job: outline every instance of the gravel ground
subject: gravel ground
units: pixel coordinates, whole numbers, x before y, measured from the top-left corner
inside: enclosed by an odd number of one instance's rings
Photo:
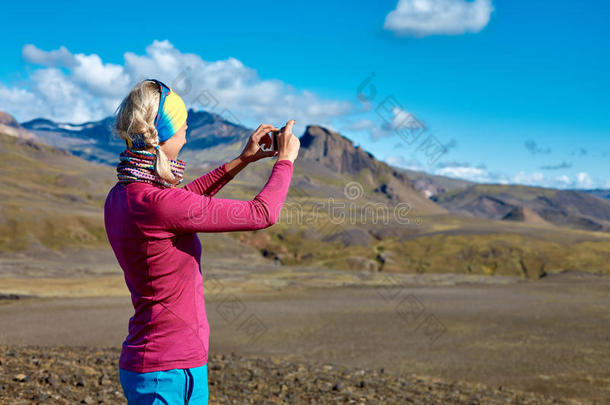
[[[222,272],[222,291],[206,290],[206,311],[211,325],[210,354],[231,353],[268,363],[274,358],[305,365],[320,362],[354,370],[384,368],[382,389],[373,391],[383,394],[388,402],[401,402],[397,394],[440,382],[455,382],[454,387],[464,387],[467,393],[493,392],[501,386],[504,394],[512,389],[541,397],[545,395],[586,404],[608,404],[610,373],[607,359],[610,352],[608,329],[609,279],[563,275],[536,282],[444,285],[401,284],[389,290],[375,286],[305,289],[283,289],[274,293],[246,293]],[[16,297],[7,294],[0,302],[0,345],[13,348],[27,346],[62,347],[58,359],[86,358],[100,348],[120,348],[127,331],[127,322],[133,311],[129,297],[38,298]],[[26,383],[13,380],[17,374],[34,375],[44,369],[30,370],[25,362],[6,369],[12,358],[0,358],[4,362],[0,366],[0,404],[14,403],[14,385],[30,396],[36,394]],[[404,310],[405,297],[414,298],[423,305],[424,314],[433,315],[447,328],[441,336],[429,335],[419,321],[429,318],[422,314],[415,323]],[[308,369],[313,376],[298,381],[319,381],[304,389],[311,396],[311,388],[325,387],[322,377],[331,372],[328,382],[331,388],[340,381],[340,374],[319,368]],[[264,324],[262,335],[250,336],[240,327],[242,320],[254,315]],[[237,319],[227,318],[223,306],[232,293],[244,309]],[[221,400],[223,391],[236,396],[245,385],[233,378],[240,385],[235,391],[218,384],[212,391],[213,403],[233,403]],[[396,394],[388,388],[393,377],[406,379],[409,388]],[[287,403],[309,403],[306,399],[298,402],[299,390],[278,379],[274,388],[286,384],[294,398]],[[335,402],[313,390],[320,403]],[[344,395],[350,385],[342,382],[343,388],[330,393]],[[120,391],[116,399],[101,399],[107,403],[121,403],[122,396]],[[257,399],[256,403],[271,403],[271,400]],[[70,346],[82,354],[70,354]],[[114,368],[108,368],[107,376],[113,376]],[[469,388],[461,383],[482,385]],[[224,362],[212,356],[209,361]],[[373,404],[385,400],[368,400]],[[114,351],[101,350],[100,355]],[[274,374],[265,369],[262,374]],[[414,375],[438,378],[410,377]],[[467,396],[459,400],[469,402]]]
[[[337,403],[358,404],[567,404],[575,403],[540,395],[477,384],[458,383],[409,375],[393,376],[381,369],[368,369],[339,367],[324,363],[287,361],[280,358],[257,358],[243,357],[232,353],[211,355],[208,364],[209,376],[210,404],[333,404]],[[0,404],[28,404],[33,403],[56,404],[126,404],[118,378],[118,366],[119,348],[80,348],[60,346],[47,347],[35,346],[0,346]]]

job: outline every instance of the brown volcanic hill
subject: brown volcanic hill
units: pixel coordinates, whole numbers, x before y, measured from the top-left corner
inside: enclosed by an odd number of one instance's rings
[[[372,154],[354,145],[351,140],[340,134],[316,125],[311,125],[306,127],[304,134],[300,138],[302,150],[298,154],[302,159],[313,160],[336,172],[344,174],[356,174],[365,169],[369,169],[373,173],[378,174],[379,163]]]
[[[353,141],[338,133],[316,125],[309,125],[300,138],[301,146],[299,154],[298,163],[312,173],[322,173],[329,178],[337,177],[355,180],[361,184],[365,193],[370,190],[370,197],[379,197],[393,204],[401,203],[408,203],[414,210],[434,214],[447,213],[446,209],[426,198],[414,187],[406,174],[376,159],[372,154],[353,144]]]
[[[4,112],[0,111],[0,133],[23,139],[37,141],[41,141],[38,137],[31,132],[22,127],[12,116]]]

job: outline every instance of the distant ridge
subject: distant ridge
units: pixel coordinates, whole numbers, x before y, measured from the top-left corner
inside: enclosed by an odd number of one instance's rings
[[[580,190],[575,190],[578,191],[586,192],[588,193],[604,199],[610,199],[610,189],[584,189]]]
[[[108,117],[101,120],[88,122],[80,124],[59,123],[46,119],[39,118],[22,123],[22,126],[37,135],[41,141],[51,146],[69,151],[74,155],[96,163],[115,165],[118,161],[118,155],[125,148],[125,143],[113,137],[111,130],[114,118]]]
[[[125,148],[125,142],[113,134],[114,117],[108,117],[101,120],[88,122],[80,124],[58,123],[48,119],[39,118],[22,123],[23,127],[37,135],[39,141],[58,148],[68,150],[73,154],[88,160],[113,166],[118,162],[118,156]],[[201,163],[205,161],[221,161],[224,157],[222,151],[211,150],[219,146],[224,147],[242,143],[243,139],[249,135],[249,130],[241,126],[227,121],[219,115],[202,111],[189,110],[187,137],[188,141],[181,153],[181,157],[187,158],[194,163]]]
[[[529,186],[484,184],[475,184],[462,189],[435,195],[432,199],[452,212],[463,213],[483,218],[517,221],[542,220],[555,225],[595,231],[610,231],[610,202],[591,194],[579,191],[551,189]]]

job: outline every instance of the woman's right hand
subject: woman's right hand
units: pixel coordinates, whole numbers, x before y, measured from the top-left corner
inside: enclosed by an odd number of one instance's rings
[[[299,138],[295,136],[292,132],[292,128],[296,120],[292,119],[287,122],[285,126],[281,128],[277,136],[278,148],[278,160],[290,160],[292,163],[297,157],[300,146],[300,142]]]

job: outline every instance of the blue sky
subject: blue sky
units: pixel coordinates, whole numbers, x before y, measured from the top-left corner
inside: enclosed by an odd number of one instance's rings
[[[111,113],[129,87],[144,76],[155,76],[180,88],[177,79],[183,72],[185,99],[191,106],[228,114],[249,127],[266,120],[277,125],[296,117],[295,133],[300,134],[307,124],[321,124],[339,130],[379,158],[399,166],[486,182],[533,184],[554,187],[610,187],[610,116],[609,112],[610,70],[610,5],[603,1],[575,1],[419,0],[342,2],[338,1],[280,2],[191,2],[167,10],[167,3],[149,1],[141,4],[107,1],[102,6],[75,4],[71,6],[13,2],[2,7],[8,17],[1,26],[3,62],[0,66],[0,108],[22,121],[40,116],[71,122],[98,119]],[[410,145],[405,142],[395,121],[424,123],[422,135]],[[420,146],[425,139],[445,147],[446,152],[429,158]],[[385,110],[388,99],[394,103],[394,121],[377,111]],[[373,77],[364,87],[363,80]]]

